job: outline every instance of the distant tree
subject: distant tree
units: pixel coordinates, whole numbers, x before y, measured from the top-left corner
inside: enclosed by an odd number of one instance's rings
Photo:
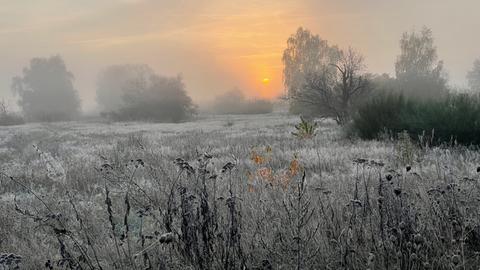
[[[173,77],[166,77],[158,75],[147,65],[116,65],[108,67],[99,74],[97,82],[97,101],[104,112],[115,120],[125,121],[140,120],[162,122],[178,122],[186,119],[192,116],[196,112],[196,107],[187,93],[181,76]]]
[[[77,92],[73,86],[74,75],[68,71],[62,58],[59,55],[48,58],[33,58],[30,62],[30,66],[23,69],[23,76],[14,77],[12,84],[12,91],[20,97],[18,103],[22,110],[24,115],[28,120],[39,121],[55,121],[70,120],[78,116],[80,112],[80,102]]]
[[[320,69],[331,68],[328,64],[337,60],[340,56],[340,52],[337,47],[333,46],[334,47],[329,46],[327,41],[320,39],[318,35],[314,35],[308,30],[301,27],[287,40],[287,47],[284,51],[282,59],[284,66],[283,74],[284,76],[284,85],[287,91],[287,99],[295,96],[302,91],[307,76],[312,73],[317,73]],[[292,99],[290,102],[290,108],[291,112],[296,113],[302,112],[303,104],[298,104],[298,100]]]
[[[420,33],[414,32],[409,33],[407,32],[403,33],[400,42],[401,53],[397,58],[395,65],[396,75],[398,83],[398,87],[403,91],[406,96],[423,99],[429,99],[443,97],[448,91],[446,85],[447,81],[444,75],[442,61],[437,61],[438,57],[431,29],[424,27]]]
[[[476,92],[480,92],[480,59],[476,59],[474,62],[472,70],[468,72],[467,77],[468,84],[471,90]]]
[[[336,120],[338,124],[343,125],[349,122],[356,104],[366,97],[367,92],[370,90],[368,80],[363,73],[365,67],[363,57],[359,54],[350,48],[345,51],[340,51],[340,56],[338,60],[329,64],[335,68],[333,69],[325,67],[317,72],[307,75],[305,83],[301,91],[294,94],[292,98],[300,102],[317,108],[317,114],[323,117],[332,117]]]
[[[181,77],[165,77],[157,75],[151,77],[151,83],[150,85],[143,80],[130,81],[131,90],[125,96],[126,107],[121,109],[135,120],[148,120],[166,122],[178,122],[186,119],[192,116],[195,112],[196,108],[185,90],[185,86]]]
[[[137,65],[128,64],[124,65],[113,65],[108,67],[101,71],[97,78],[97,88],[96,93],[97,102],[101,110],[105,112],[114,112],[125,106],[124,97],[128,88],[132,88],[132,84],[141,83],[151,84],[150,78],[151,79],[155,73],[148,65]],[[139,85],[137,86],[143,89],[147,87],[146,85],[143,86]]]
[[[273,110],[273,104],[271,101],[262,99],[247,99],[241,90],[237,88],[235,88],[223,94],[216,97],[213,103],[213,111],[218,114],[258,114],[271,113]]]
[[[213,112],[220,114],[237,114],[243,112],[243,105],[246,100],[245,96],[241,90],[235,87],[233,89],[215,97],[213,104]]]

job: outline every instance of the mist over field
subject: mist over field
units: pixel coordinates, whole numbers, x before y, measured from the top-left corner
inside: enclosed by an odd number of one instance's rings
[[[87,112],[96,109],[96,76],[105,66],[121,64],[148,64],[160,74],[170,76],[183,75],[189,93],[198,104],[210,101],[218,94],[237,87],[247,92],[249,96],[271,98],[283,93],[281,58],[286,40],[299,26],[303,26],[327,40],[342,47],[351,46],[359,50],[365,57],[368,70],[373,73],[385,73],[394,74],[394,62],[399,52],[398,41],[401,33],[427,26],[434,32],[439,55],[444,61],[452,84],[466,87],[465,76],[478,54],[479,35],[473,34],[480,24],[475,18],[479,3],[474,0],[450,1],[388,1],[371,0],[358,2],[346,0],[338,1],[325,0],[279,1],[196,1],[185,0],[179,1],[84,1],[72,3],[63,1],[48,0],[44,1],[3,1],[0,10],[3,19],[0,24],[2,60],[0,64],[0,92],[13,106],[16,102],[10,91],[11,78],[19,74],[32,57],[47,57],[58,54],[62,56],[70,70],[75,76],[75,87],[79,92],[83,110]],[[269,87],[264,87],[262,81],[265,77],[270,79]]]
[[[0,1],[0,208],[0,269],[126,269],[297,269],[478,269],[480,253],[480,48],[478,1],[290,0],[237,1],[207,0],[166,0]]]

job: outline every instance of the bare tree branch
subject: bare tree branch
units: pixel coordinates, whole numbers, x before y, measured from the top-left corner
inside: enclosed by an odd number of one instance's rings
[[[363,70],[363,57],[350,48],[346,52],[342,51],[341,56],[336,62],[330,63],[326,67],[315,73],[311,73],[306,76],[303,87],[292,96],[292,99],[307,105],[319,107],[322,116],[334,116],[339,124],[344,124],[348,122],[350,118],[352,109],[352,103],[359,97],[366,93],[368,86],[368,81],[360,75]],[[333,70],[328,68],[329,65],[335,68]]]

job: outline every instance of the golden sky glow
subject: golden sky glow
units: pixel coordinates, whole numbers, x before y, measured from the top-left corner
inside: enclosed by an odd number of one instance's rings
[[[369,71],[393,73],[394,62],[399,50],[398,41],[402,32],[427,25],[432,28],[440,56],[450,74],[451,81],[461,85],[475,57],[480,57],[480,36],[475,34],[480,25],[477,15],[480,5],[477,0],[421,0],[361,0],[252,0],[248,1],[224,0],[91,0],[75,1],[53,0],[30,0],[18,1],[0,0],[0,49],[2,56],[0,63],[0,95],[8,96],[12,76],[17,75],[32,57],[59,54],[63,56],[69,68],[76,76],[75,83],[86,109],[95,108],[95,79],[99,69],[112,64],[135,63],[146,63],[153,67],[158,73],[168,75],[182,74],[190,94],[197,103],[208,101],[218,94],[237,86],[251,96],[274,97],[283,92],[281,56],[288,37],[300,26],[308,28],[333,44],[343,47],[351,46],[363,53]]]

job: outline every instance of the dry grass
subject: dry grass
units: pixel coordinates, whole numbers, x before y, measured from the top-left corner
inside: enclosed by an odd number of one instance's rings
[[[340,129],[333,122],[320,123],[313,139],[301,139],[291,136],[298,119],[287,115],[271,114],[262,116],[224,116],[206,117],[195,122],[179,124],[140,124],[63,123],[46,125],[37,124],[0,130],[0,158],[2,175],[0,179],[0,253],[17,254],[24,269],[197,269],[475,269],[479,264],[480,241],[479,190],[477,167],[480,162],[480,153],[464,148],[417,148],[408,142],[360,141],[345,139]]]

